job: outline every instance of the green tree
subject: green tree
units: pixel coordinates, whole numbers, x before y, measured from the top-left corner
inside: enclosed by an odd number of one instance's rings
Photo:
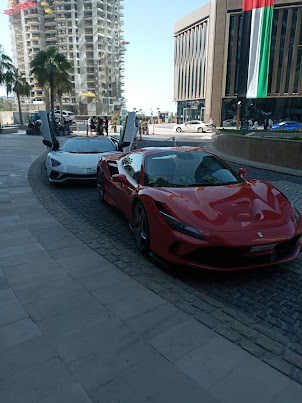
[[[46,87],[50,89],[51,107],[52,114],[54,110],[54,102],[56,90],[57,80],[64,73],[68,74],[73,68],[71,64],[65,55],[59,53],[55,47],[50,47],[49,49],[40,51],[38,53],[31,62],[30,65],[32,69],[31,72],[36,78],[38,82],[42,87]]]
[[[17,97],[18,105],[20,120],[20,124],[23,125],[23,121],[21,105],[21,97],[24,96],[28,97],[30,94],[31,87],[30,86],[26,80],[24,73],[20,73],[18,70],[14,68],[6,72],[4,80],[6,85],[7,93],[15,92],[15,93]]]
[[[72,92],[73,90],[73,85],[71,81],[70,76],[68,72],[66,72],[58,74],[56,81],[56,91],[58,95],[59,99],[60,111],[60,123],[63,124],[64,122],[63,115],[63,111],[62,100],[63,94],[68,94]]]
[[[13,69],[12,59],[4,53],[2,45],[0,45],[0,85],[5,83],[6,73],[11,70]]]

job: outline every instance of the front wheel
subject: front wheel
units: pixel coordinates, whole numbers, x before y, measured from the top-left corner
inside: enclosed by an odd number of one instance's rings
[[[200,126],[197,130],[198,133],[203,133],[203,128],[201,127]]]
[[[299,126],[298,129],[299,132],[302,132],[302,126]]]
[[[99,170],[97,176],[97,181],[98,193],[98,197],[100,202],[104,202],[105,201],[104,199],[105,191],[103,183],[101,170]]]
[[[177,127],[176,129],[176,133],[177,131],[178,133],[182,132],[182,129],[179,127]]]
[[[149,231],[149,227],[147,215],[143,203],[139,201],[135,206],[134,210],[133,221],[133,227],[135,239],[138,249],[144,254],[148,253],[149,249],[150,236]]]

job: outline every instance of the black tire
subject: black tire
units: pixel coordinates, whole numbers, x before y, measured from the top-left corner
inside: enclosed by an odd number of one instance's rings
[[[98,170],[97,179],[98,197],[100,202],[105,202],[104,197],[105,193],[105,189],[103,183],[102,177],[102,173],[101,170]]]
[[[279,126],[279,130],[281,131],[284,131],[284,126]]]
[[[143,203],[139,201],[136,204],[134,208],[133,219],[133,228],[136,244],[141,253],[146,254],[149,252],[150,235],[149,231],[149,227],[147,215]]]
[[[198,133],[203,133],[203,128],[201,127],[200,126],[197,130]]]
[[[299,132],[302,132],[302,126],[299,126],[298,129]]]
[[[176,129],[176,133],[177,131],[178,133],[182,132],[182,129],[179,127],[177,127]]]

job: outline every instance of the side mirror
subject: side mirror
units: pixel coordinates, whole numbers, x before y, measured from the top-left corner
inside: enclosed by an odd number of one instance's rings
[[[112,176],[112,180],[117,183],[128,184],[128,182],[126,176],[127,175],[121,174],[115,174]]]
[[[118,151],[124,152],[123,151],[124,148],[129,146],[130,144],[130,142],[124,142],[120,145],[119,143],[118,146]]]
[[[52,147],[52,142],[48,140],[43,139],[42,141],[44,145],[50,148]]]
[[[244,168],[240,168],[238,173],[241,178],[244,179],[245,179],[248,173],[248,170]]]

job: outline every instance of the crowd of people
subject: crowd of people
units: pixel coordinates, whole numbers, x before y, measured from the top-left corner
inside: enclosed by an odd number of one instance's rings
[[[257,120],[255,119],[249,118],[248,123],[248,129],[251,130],[257,130],[259,125]],[[268,118],[270,119],[264,119],[264,121],[263,126],[264,130],[272,130],[273,122],[272,118]]]
[[[90,129],[90,134],[91,134],[96,131],[97,135],[105,135],[105,133],[108,137],[108,130],[109,122],[107,116],[103,117],[105,118],[100,117],[96,118],[96,116],[95,116],[88,118],[88,125]]]

